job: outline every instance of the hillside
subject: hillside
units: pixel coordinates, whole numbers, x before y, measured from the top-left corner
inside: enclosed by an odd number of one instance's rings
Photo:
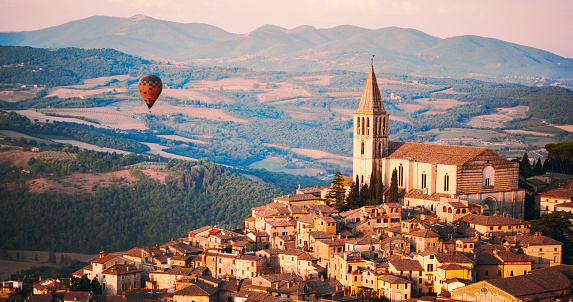
[[[27,46],[47,48],[77,47],[82,48],[108,48],[147,58],[160,58],[181,61],[196,65],[239,67],[260,70],[301,71],[344,70],[361,72],[368,68],[371,55],[376,55],[376,63],[380,72],[438,77],[473,78],[498,81],[507,81],[509,76],[524,80],[528,77],[573,78],[573,59],[564,58],[542,50],[515,44],[496,39],[474,36],[461,36],[442,39],[428,35],[418,30],[393,27],[370,30],[348,25],[322,29],[306,26],[289,29],[271,25],[265,25],[248,33],[235,34],[207,24],[194,23],[182,24],[138,15],[130,18],[96,16],[36,31],[0,33],[0,45]]]
[[[250,208],[271,202],[272,198],[292,191],[297,184],[308,186],[325,184],[315,179],[276,174],[262,171],[240,171],[241,174],[255,172],[265,183],[254,182],[228,169],[210,162],[169,161],[156,157],[114,154],[74,149],[58,144],[43,147],[41,152],[27,152],[21,150],[29,147],[28,142],[6,140],[0,151],[0,182],[0,219],[4,222],[0,228],[0,250],[13,249],[73,251],[77,252],[92,253],[102,250],[125,250],[135,246],[147,246],[185,236],[187,231],[207,225],[217,225],[227,228],[236,228],[250,212]],[[277,186],[270,183],[278,179]]]

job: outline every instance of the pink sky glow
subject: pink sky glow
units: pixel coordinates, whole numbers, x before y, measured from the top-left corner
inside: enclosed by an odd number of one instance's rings
[[[463,35],[476,35],[494,38],[546,50],[565,57],[573,58],[573,0],[471,0],[280,0],[88,0],[0,0],[0,11],[4,12],[0,22],[0,32],[37,30],[96,15],[129,17],[140,14],[158,19],[184,23],[205,23],[216,26],[233,33],[246,33],[268,23],[290,29],[303,25],[309,25],[319,28],[329,28],[346,24],[372,29],[394,26],[406,28],[414,28],[434,36],[442,38]]]

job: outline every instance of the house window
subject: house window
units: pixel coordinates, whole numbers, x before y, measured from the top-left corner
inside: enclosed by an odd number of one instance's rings
[[[444,191],[449,191],[449,175],[447,174],[445,174],[444,179]]]
[[[501,270],[498,270],[497,275],[499,276],[503,275],[501,273]]]
[[[489,276],[489,270],[486,269],[485,272],[485,276]]]
[[[514,276],[514,272],[512,269],[510,272],[510,276]]]
[[[486,166],[483,170],[483,186],[493,186],[494,184],[494,170],[492,166]]]
[[[422,174],[422,182],[421,187],[422,189],[426,188],[426,174],[424,171]]]

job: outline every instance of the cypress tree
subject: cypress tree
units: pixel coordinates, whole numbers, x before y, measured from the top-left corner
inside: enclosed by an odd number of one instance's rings
[[[379,172],[376,188],[376,204],[381,204],[384,202],[383,193],[384,192],[383,187],[382,176],[381,172]]]
[[[388,202],[398,202],[398,196],[397,175],[397,171],[395,168],[392,173],[390,187],[388,194]]]

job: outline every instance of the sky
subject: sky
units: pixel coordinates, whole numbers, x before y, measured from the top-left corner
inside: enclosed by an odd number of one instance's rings
[[[565,57],[573,58],[573,0],[567,0],[295,0],[24,0],[0,0],[0,9],[3,13],[0,19],[0,32],[37,30],[96,15],[130,17],[140,14],[158,19],[184,23],[204,23],[216,26],[233,33],[241,34],[246,33],[266,24],[271,24],[289,29],[308,24],[318,28],[329,28],[341,25],[353,25],[370,29],[375,29],[393,26],[416,29],[436,37],[443,38],[464,35],[476,35],[493,38],[546,50]]]

